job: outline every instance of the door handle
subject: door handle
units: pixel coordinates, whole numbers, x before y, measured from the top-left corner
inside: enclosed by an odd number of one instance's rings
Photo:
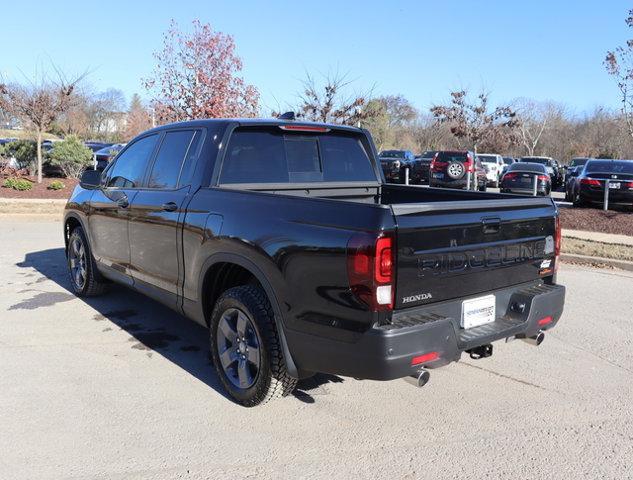
[[[122,196],[116,200],[116,203],[119,208],[126,208],[129,206],[129,202],[127,197],[128,196],[124,195]]]
[[[162,205],[162,209],[163,211],[172,212],[176,211],[178,209],[178,205],[176,203],[172,202],[167,202]]]

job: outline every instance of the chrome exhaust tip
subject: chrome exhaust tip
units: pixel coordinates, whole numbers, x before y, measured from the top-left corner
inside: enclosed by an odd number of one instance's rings
[[[543,331],[539,331],[537,335],[530,337],[521,338],[521,341],[522,340],[531,345],[535,346],[539,346],[543,341],[545,337],[545,333]]]
[[[420,388],[427,384],[430,379],[430,373],[427,369],[422,369],[415,375],[411,375],[403,378],[408,383],[417,387]]]

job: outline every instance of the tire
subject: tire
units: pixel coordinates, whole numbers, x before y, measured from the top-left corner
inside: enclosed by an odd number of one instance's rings
[[[69,238],[67,251],[66,253],[71,284],[76,295],[82,297],[88,297],[100,295],[106,291],[108,284],[103,281],[96,268],[89,244],[82,227],[76,227],[71,233]]]
[[[274,398],[288,396],[295,388],[297,381],[288,374],[278,334],[273,311],[267,296],[260,287],[248,285],[231,288],[223,293],[215,304],[210,323],[210,349],[217,374],[224,387],[234,401],[246,407],[251,407],[263,404]]]
[[[575,207],[579,207],[581,208],[586,206],[586,203],[583,201],[578,193],[577,192],[575,196],[573,199],[573,206]]]
[[[487,185],[485,184],[479,186],[478,190],[482,192],[486,192],[487,190]]]
[[[465,169],[464,165],[460,162],[452,162],[447,165],[446,169],[446,173],[448,177],[454,180],[461,179],[465,173]]]

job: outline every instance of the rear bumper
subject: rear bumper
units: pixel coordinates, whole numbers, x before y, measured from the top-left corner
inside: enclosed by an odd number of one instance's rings
[[[503,186],[502,183],[501,189],[501,193],[511,193],[525,195],[533,195],[533,189],[529,189],[512,187]],[[542,184],[537,187],[537,194],[542,195],[546,195],[548,192],[548,188]]]
[[[453,188],[467,188],[467,179],[466,174],[463,178],[454,180],[442,180],[435,178],[431,177],[428,184],[432,187]]]
[[[494,171],[496,172],[487,172],[486,175],[486,180],[488,184],[488,185],[496,183],[498,181],[499,181],[500,176],[499,176],[498,172]]]
[[[604,203],[604,188],[599,188],[593,189],[590,187],[582,185],[579,191],[579,195],[582,201],[597,203]],[[633,204],[633,190],[627,190],[609,189],[609,204],[626,204],[630,205]]]
[[[556,325],[563,311],[565,288],[559,285],[539,285],[531,284],[495,291],[498,317],[495,322],[466,330],[460,327],[460,320],[462,299],[409,309],[394,313],[391,324],[372,328],[362,334],[359,340],[353,343],[340,342],[290,331],[286,335],[296,364],[301,370],[328,373],[374,380],[389,380],[412,375],[422,367],[437,368],[458,360],[464,351],[499,340],[514,337],[531,337]],[[439,358],[424,365],[411,366],[411,359],[430,352],[438,352]],[[544,318],[550,320],[545,324],[539,324]]]

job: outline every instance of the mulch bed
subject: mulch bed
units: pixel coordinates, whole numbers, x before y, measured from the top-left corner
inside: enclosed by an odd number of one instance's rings
[[[35,177],[22,177],[32,181],[33,187],[29,190],[21,191],[10,188],[6,188],[2,186],[5,178],[0,176],[0,198],[35,199],[67,199],[70,195],[75,187],[78,183],[78,179],[62,178],[44,178],[41,184],[38,184]],[[48,189],[48,185],[55,180],[61,181],[65,185],[65,189],[57,190]]]
[[[619,234],[633,236],[633,213],[624,211],[605,211],[595,208],[583,208],[571,207],[569,208],[560,208],[560,213],[561,225],[563,229],[567,229],[589,231],[613,234]]]

